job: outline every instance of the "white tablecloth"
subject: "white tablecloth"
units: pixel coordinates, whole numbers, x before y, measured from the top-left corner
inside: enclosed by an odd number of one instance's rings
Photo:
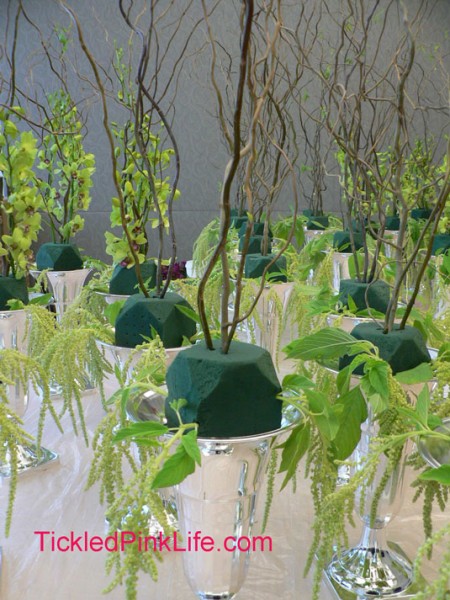
[[[109,580],[104,571],[105,553],[64,553],[39,550],[39,538],[34,531],[54,531],[56,535],[64,535],[73,531],[78,535],[86,531],[92,536],[105,534],[104,509],[99,503],[97,488],[84,492],[92,451],[85,447],[83,440],[74,436],[68,419],[64,418],[65,434],[61,435],[50,420],[46,426],[43,445],[59,453],[59,462],[49,466],[46,470],[20,476],[10,537],[4,540],[3,528],[8,486],[6,479],[0,491],[1,531],[3,558],[0,600],[101,600],[102,592]],[[312,509],[308,483],[298,476],[298,491],[294,494],[290,486],[275,497],[267,534],[273,538],[273,552],[254,553],[247,580],[238,596],[239,600],[308,600],[311,596],[311,574],[305,580],[302,573],[311,537]],[[195,597],[184,580],[181,554],[168,553],[159,569],[159,580],[156,584],[146,576],[141,576],[138,599],[188,600]],[[389,526],[388,538],[397,541],[410,555],[414,555],[423,538],[421,520],[421,505],[411,505],[412,491],[408,488],[405,493],[405,501],[399,517]],[[89,432],[93,432],[103,413],[98,396],[92,393],[83,398]],[[25,420],[28,431],[35,433],[38,402],[35,398],[28,409]],[[105,598],[117,600],[126,598],[124,589],[116,589]],[[442,524],[450,517],[449,513],[438,516],[437,525]],[[322,600],[328,600],[334,597],[324,588],[321,595]]]

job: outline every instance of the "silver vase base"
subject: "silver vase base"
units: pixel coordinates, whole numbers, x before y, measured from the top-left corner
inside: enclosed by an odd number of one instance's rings
[[[201,592],[199,591],[195,593],[200,600],[231,600],[236,597],[236,593],[225,592],[221,593]]]
[[[31,444],[30,445],[18,447],[18,461],[17,470],[19,475],[36,469],[43,470],[49,467],[51,463],[59,460],[58,454],[41,446],[38,453],[37,445]],[[10,461],[6,460],[5,462],[0,463],[0,476],[6,478],[11,477],[12,472]]]
[[[362,600],[378,597],[386,599],[399,599],[414,598],[417,593],[426,586],[426,582],[420,574],[413,579],[412,563],[399,545],[393,542],[387,542],[389,549],[372,551],[368,549],[360,548],[345,552],[339,557],[334,557],[324,574],[325,582],[334,599],[345,600]],[[364,578],[364,573],[371,574]]]

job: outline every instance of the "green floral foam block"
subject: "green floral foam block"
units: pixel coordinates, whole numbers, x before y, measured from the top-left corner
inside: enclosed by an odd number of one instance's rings
[[[176,293],[167,292],[164,298],[160,298],[153,294],[148,299],[140,294],[134,294],[127,299],[118,316],[115,325],[115,343],[119,346],[132,348],[145,342],[147,338],[154,338],[155,331],[159,336],[165,348],[175,348],[181,346],[185,337],[190,339],[196,332],[196,324],[191,318],[178,309],[177,304],[191,309],[188,302]]]
[[[0,276],[0,311],[10,310],[6,303],[10,300],[20,300],[25,304],[29,303],[28,291],[25,278],[17,279],[13,277],[6,277]]]
[[[57,271],[69,271],[81,269],[83,268],[83,261],[79,251],[75,245],[62,243],[44,243],[39,249],[36,255],[36,263],[39,270],[51,269]]]
[[[177,426],[176,416],[170,407],[170,401],[184,398],[188,403],[180,410],[184,423],[195,422],[199,424],[198,436],[209,438],[225,438],[245,436],[271,431],[280,428],[282,403],[277,397],[281,390],[272,360],[268,351],[257,346],[240,342],[232,342],[228,355],[220,351],[220,342],[216,340],[214,344],[214,350],[209,350],[203,342],[179,353],[168,370],[166,379],[168,390],[168,396],[166,402],[166,414],[169,426]]]
[[[363,283],[356,280],[347,279],[340,281],[339,290],[339,299],[345,307],[348,307],[348,299],[351,297],[358,310],[366,310],[370,308],[374,309],[382,313],[386,313],[390,299],[390,288],[388,284],[382,280],[378,280],[371,283]]]
[[[358,325],[352,330],[351,335],[360,340],[368,340],[380,349],[380,357],[390,365],[394,374],[412,369],[425,362],[431,361],[423,336],[417,328],[410,326],[406,326],[402,331],[396,325],[390,333],[383,333],[383,328],[380,324],[373,322],[368,323],[362,323]],[[339,368],[342,369],[350,363],[353,357],[349,356],[345,356],[340,359]],[[360,374],[357,369],[355,373]]]
[[[110,281],[109,290],[110,294],[127,295],[135,294],[139,291],[138,286],[138,282],[134,265],[130,268],[121,265],[117,265],[114,270]],[[142,278],[148,289],[153,289],[156,285],[156,277],[157,271],[156,264],[152,261],[146,261],[140,265]]]

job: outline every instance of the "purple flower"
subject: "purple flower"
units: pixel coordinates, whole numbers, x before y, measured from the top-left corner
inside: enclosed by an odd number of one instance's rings
[[[186,266],[186,261],[180,261],[174,263],[172,267],[172,272],[171,279],[175,280],[176,279],[183,279],[187,277]],[[163,280],[167,279],[169,267],[168,265],[162,265],[161,269]]]

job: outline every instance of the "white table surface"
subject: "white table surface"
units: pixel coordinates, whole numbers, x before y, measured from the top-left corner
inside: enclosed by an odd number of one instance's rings
[[[61,435],[49,419],[45,429],[43,445],[59,453],[59,462],[49,466],[47,470],[34,472],[20,477],[10,536],[5,539],[3,530],[8,484],[5,479],[0,490],[0,532],[3,555],[0,600],[99,600],[103,597],[112,600],[125,599],[125,591],[120,587],[104,597],[102,591],[110,580],[105,574],[104,565],[106,553],[64,553],[39,550],[39,539],[35,531],[53,531],[58,535],[65,535],[72,530],[79,535],[86,531],[92,536],[105,534],[104,509],[99,503],[97,487],[84,492],[92,451],[85,447],[83,440],[73,435],[68,418],[63,418],[66,433]],[[266,535],[273,536],[273,551],[256,553],[252,557],[247,580],[238,596],[238,600],[308,600],[311,596],[311,575],[303,579],[303,568],[311,538],[312,508],[308,483],[298,474],[298,491],[294,494],[291,487],[276,495]],[[181,554],[167,554],[159,569],[159,580],[156,584],[147,576],[141,576],[138,599],[188,600],[195,597],[184,580]],[[421,504],[411,505],[412,491],[407,488],[403,507],[399,516],[389,527],[388,537],[401,545],[410,555],[414,555],[423,538],[421,519]],[[91,435],[103,414],[98,395],[92,393],[84,398],[87,425]],[[39,401],[33,399],[25,416],[26,428],[34,434]],[[444,524],[450,517],[450,512],[438,515],[436,526]],[[330,600],[334,597],[324,588],[321,594],[322,600]],[[432,563],[425,574],[432,573]]]

